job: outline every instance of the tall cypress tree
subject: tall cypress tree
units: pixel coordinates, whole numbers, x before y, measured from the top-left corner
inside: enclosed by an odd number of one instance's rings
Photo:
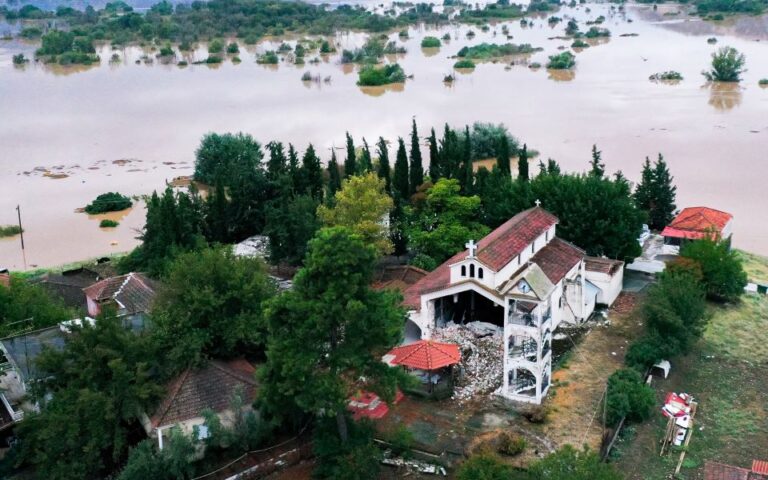
[[[524,144],[522,149],[519,154],[518,161],[518,178],[522,181],[529,181],[529,165],[527,148],[527,144]]]
[[[371,153],[370,148],[365,138],[363,138],[363,147],[358,167],[358,174],[364,174],[370,172],[372,169],[372,164]]]
[[[322,168],[320,160],[316,154],[313,145],[310,143],[302,159],[302,188],[301,192],[309,195],[318,200],[322,200],[323,192],[323,179]]]
[[[294,192],[302,192],[302,174],[297,153],[293,145],[289,143],[288,154],[288,172],[291,179],[291,186]]]
[[[676,198],[676,188],[673,184],[673,180],[663,156],[659,153],[658,158],[655,164],[653,174],[653,208],[651,211],[651,218],[652,228],[659,230],[663,229],[673,219],[676,206],[675,202]]]
[[[226,243],[230,241],[229,228],[229,203],[227,198],[223,181],[221,175],[217,175],[214,188],[206,201],[205,208],[206,238],[211,242]]]
[[[430,137],[429,138],[429,175],[432,181],[435,182],[442,176],[442,170],[440,162],[440,158],[436,136],[434,128],[432,128]]]
[[[347,131],[346,136],[346,156],[344,164],[344,178],[356,175],[358,170],[356,156],[355,148],[353,140],[349,133]]]
[[[332,155],[328,165],[328,177],[329,179],[328,184],[327,201],[330,205],[332,203],[336,192],[341,189],[341,180],[337,158],[334,150],[332,150]]]
[[[592,159],[590,163],[591,167],[590,171],[590,175],[594,176],[598,178],[602,178],[604,174],[605,170],[605,164],[601,162],[601,151],[597,150],[596,145],[593,144],[592,151]]]
[[[422,160],[416,123],[414,118],[412,122],[412,126],[410,152],[410,160],[409,183],[410,189],[409,194],[411,195],[415,193],[417,188],[424,183],[424,173]]]
[[[636,206],[647,214],[649,225],[651,221],[651,212],[653,208],[654,172],[650,161],[647,156],[643,165],[640,182],[637,186],[633,195]]]
[[[500,173],[505,176],[510,177],[511,175],[510,156],[508,136],[504,133],[499,139],[497,149],[496,162]]]
[[[406,202],[410,196],[408,160],[407,157],[406,148],[402,137],[398,137],[398,147],[394,169],[393,178],[393,191],[395,198]]]
[[[388,148],[385,140],[381,136],[377,142],[378,164],[377,173],[379,177],[385,180],[385,188],[388,193],[392,194],[391,168],[388,153]]]
[[[439,154],[441,169],[441,177],[450,178],[457,178],[461,159],[462,150],[456,132],[449,127],[446,122],[444,129],[443,137],[441,140]]]
[[[270,181],[274,181],[280,176],[286,173],[287,167],[283,144],[280,142],[271,142],[266,145],[269,151],[269,159],[267,163],[267,177]]]
[[[474,177],[471,146],[471,138],[468,125],[465,129],[463,144],[462,149],[461,162],[457,173],[457,177],[462,187],[463,192],[468,195],[472,194]]]

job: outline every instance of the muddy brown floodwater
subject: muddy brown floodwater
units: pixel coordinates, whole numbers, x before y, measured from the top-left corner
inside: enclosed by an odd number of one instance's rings
[[[239,65],[227,61],[218,67],[135,63],[146,52],[137,46],[118,51],[120,62],[110,63],[112,52],[107,45],[100,49],[102,65],[85,68],[57,68],[36,64],[14,68],[10,57],[21,50],[31,56],[35,45],[0,40],[0,224],[16,223],[16,204],[21,206],[26,232],[26,253],[22,257],[17,238],[0,240],[0,266],[19,269],[60,264],[132,248],[137,243],[135,230],[143,225],[144,207],[138,204],[115,229],[100,230],[97,219],[75,211],[106,190],[136,195],[163,188],[165,180],[191,173],[195,147],[205,132],[245,131],[264,143],[274,138],[303,148],[311,141],[327,159],[331,146],[343,147],[345,130],[372,143],[380,134],[391,141],[408,134],[411,117],[416,118],[423,135],[447,122],[457,127],[477,121],[505,123],[513,134],[569,170],[585,170],[592,144],[598,145],[610,171],[622,170],[629,179],[637,180],[644,157],[664,153],[678,184],[678,206],[709,205],[735,214],[735,246],[768,255],[768,201],[764,192],[768,173],[768,90],[758,86],[758,79],[768,76],[768,22],[765,17],[746,17],[713,24],[675,14],[681,7],[628,6],[622,13],[602,4],[562,8],[556,15],[585,21],[604,15],[612,37],[578,53],[575,72],[554,72],[529,69],[524,62],[542,62],[572,42],[554,37],[563,35],[565,22],[549,27],[544,16],[525,29],[516,21],[495,23],[487,33],[476,26],[456,25],[436,29],[410,28],[410,39],[402,42],[394,31],[388,36],[408,49],[408,53],[394,58],[414,78],[394,88],[362,89],[356,86],[356,68],[340,65],[338,54],[325,58],[317,65],[296,66],[285,61],[271,68],[256,64],[254,55],[277,47],[275,40],[241,48]],[[456,60],[450,59],[463,45],[508,41],[501,32],[506,23],[512,41],[545,48],[530,57],[480,64],[470,73],[457,74],[452,85],[442,82]],[[740,85],[706,85],[700,72],[708,66],[711,53],[721,45],[731,45],[745,53],[749,70]],[[648,75],[667,70],[681,71],[685,80],[674,85],[649,82]],[[439,49],[422,50],[419,45],[425,34],[441,37],[447,32],[453,38]],[[362,44],[367,35],[352,32],[335,36],[340,49]],[[324,81],[301,82],[305,70]],[[206,57],[203,45],[193,58]],[[711,35],[719,39],[716,45],[706,43]],[[471,40],[465,35],[471,28],[477,34]]]

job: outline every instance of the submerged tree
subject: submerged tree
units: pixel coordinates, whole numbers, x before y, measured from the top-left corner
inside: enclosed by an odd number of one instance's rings
[[[741,79],[741,74],[746,71],[744,67],[746,60],[744,55],[734,48],[729,46],[724,46],[712,54],[711,70],[702,72],[706,79],[710,81],[731,82],[739,82]]]

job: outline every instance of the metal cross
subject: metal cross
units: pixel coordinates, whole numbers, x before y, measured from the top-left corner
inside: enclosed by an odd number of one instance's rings
[[[475,253],[477,249],[478,245],[474,243],[474,240],[470,240],[469,242],[465,244],[465,247],[469,249],[469,257],[467,258],[473,258],[475,257]]]

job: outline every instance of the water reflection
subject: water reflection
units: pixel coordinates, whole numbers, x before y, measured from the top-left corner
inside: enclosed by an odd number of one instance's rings
[[[425,57],[433,57],[437,55],[440,51],[440,47],[422,47],[421,50]]]
[[[556,82],[569,82],[575,79],[575,75],[576,73],[574,69],[565,70],[563,69],[547,69],[548,79],[552,80]]]
[[[702,88],[709,89],[709,99],[708,103],[716,109],[720,111],[726,111],[731,110],[740,105],[742,100],[742,89],[738,82],[712,82],[704,85]]]
[[[397,83],[393,84],[379,86],[360,86],[359,88],[361,92],[368,96],[375,97],[379,97],[383,95],[388,92],[403,92],[405,87],[405,83]]]

